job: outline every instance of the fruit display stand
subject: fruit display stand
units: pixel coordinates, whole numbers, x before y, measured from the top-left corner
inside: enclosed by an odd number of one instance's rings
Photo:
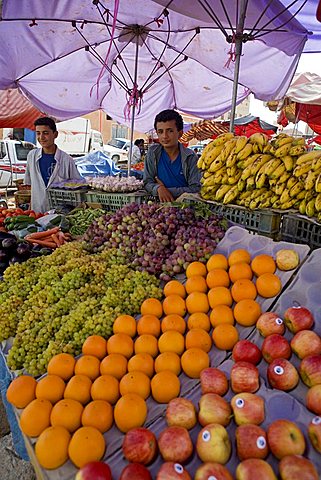
[[[104,192],[97,190],[89,190],[85,196],[85,202],[90,206],[100,207],[113,212],[131,203],[136,203],[140,204],[152,199],[148,195],[146,191],[139,191],[127,193],[115,193],[117,192],[111,193]]]
[[[307,216],[295,214],[284,214],[282,221],[281,236],[282,240],[287,241],[291,241],[297,243],[308,244],[311,249],[320,248],[321,246],[321,224],[312,218],[308,218]]]

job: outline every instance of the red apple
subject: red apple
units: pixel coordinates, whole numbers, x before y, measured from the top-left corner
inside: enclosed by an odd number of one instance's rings
[[[213,462],[223,464],[227,463],[231,453],[231,445],[227,430],[222,425],[216,424],[209,424],[200,431],[197,438],[196,446],[196,450],[199,457],[203,463],[208,462]]]
[[[248,340],[239,340],[233,348],[232,353],[232,357],[235,362],[244,361],[257,365],[260,361],[262,357],[261,351],[255,344]]]
[[[295,306],[287,309],[284,314],[284,322],[287,327],[292,333],[296,333],[301,330],[309,329],[313,326],[314,318],[311,312],[306,307],[300,306]]]
[[[264,340],[261,348],[263,357],[267,363],[271,363],[274,359],[278,358],[282,358],[289,359],[292,353],[290,345],[286,338],[279,334],[274,334],[267,336]]]
[[[314,413],[321,416],[321,384],[317,384],[317,385],[312,386],[308,391],[306,395],[306,407]]]
[[[281,480],[318,480],[319,476],[313,464],[310,460],[299,455],[288,455],[290,456],[283,457],[279,463],[279,471]]]
[[[152,477],[149,471],[144,465],[137,463],[130,463],[123,469],[119,478],[119,480],[152,480]],[[92,480],[96,477],[92,477],[91,480]]]
[[[243,461],[237,466],[236,471],[236,480],[255,480],[253,479],[262,480],[278,480],[274,473],[270,465],[265,461],[261,459],[257,459],[247,459]]]
[[[140,463],[146,465],[152,462],[156,455],[157,449],[157,441],[154,433],[146,428],[141,427],[139,428],[134,428],[130,430],[125,434],[122,445],[122,450],[125,457],[129,462],[136,463]]]
[[[209,393],[215,393],[222,396],[227,392],[228,388],[228,380],[224,372],[217,368],[209,367],[202,370],[200,374],[201,390],[202,394]]]
[[[158,444],[159,450],[163,458],[167,462],[176,462],[183,463],[192,455],[193,451],[193,444],[187,429],[182,427],[176,426],[172,426],[164,429],[160,434],[158,440]]]
[[[256,326],[262,336],[265,337],[272,334],[278,334],[283,335],[285,331],[285,326],[283,321],[277,313],[273,312],[266,312],[261,315],[257,321]]]
[[[211,462],[207,462],[198,467],[195,473],[194,480],[209,480],[213,479],[220,480],[234,480],[231,474],[226,467],[218,463]]]
[[[321,354],[321,338],[314,332],[310,330],[301,330],[295,334],[290,343],[293,352],[301,359],[311,355],[316,355]]]
[[[252,424],[259,425],[264,421],[265,417],[265,408],[264,399],[257,395],[250,393],[245,392],[235,395],[231,400],[231,405],[233,412],[235,421],[237,425]]]
[[[231,386],[232,390],[236,393],[243,392],[249,392],[253,393],[259,389],[259,372],[256,366],[248,362],[241,361],[234,364],[231,370]]]
[[[308,432],[309,438],[313,446],[317,452],[321,453],[321,417],[318,416],[313,418],[308,426]]]
[[[190,430],[196,425],[197,421],[196,409],[192,401],[181,397],[178,397],[171,400],[168,404],[166,410],[166,420],[168,426],[180,426]]]
[[[244,460],[248,458],[259,458],[264,459],[268,454],[268,447],[267,443],[266,432],[259,426],[250,424],[246,424],[237,427],[235,435],[236,439],[237,454],[240,460]]]
[[[279,419],[270,424],[267,431],[268,443],[271,451],[276,458],[280,459],[288,455],[303,455],[305,448],[305,439],[299,427],[293,422],[286,419]]]
[[[321,384],[321,355],[311,355],[306,357],[302,360],[299,368],[299,372],[302,380],[308,387],[311,387],[318,384]]]
[[[230,423],[231,416],[232,412],[231,408],[229,404],[224,398],[219,395],[212,393],[208,393],[201,396],[199,404],[199,411],[198,418],[199,422],[203,427],[211,423],[217,423],[226,426]]]
[[[168,462],[162,464],[157,474],[156,480],[192,480],[191,476],[189,474],[185,469],[183,466],[178,463]]]
[[[283,358],[279,358],[272,361],[268,367],[267,372],[268,381],[272,387],[283,391],[287,391],[291,390],[298,384],[299,380],[299,375],[295,367],[287,360]]]
[[[112,480],[112,476],[110,468],[106,463],[99,461],[93,461],[95,462],[90,462],[85,465],[78,471],[76,475],[75,480],[91,480],[95,477],[95,480]]]

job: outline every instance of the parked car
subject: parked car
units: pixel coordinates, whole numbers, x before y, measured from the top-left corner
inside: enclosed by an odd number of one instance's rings
[[[116,164],[127,163],[130,144],[130,140],[125,138],[116,138],[111,140],[106,144],[104,144],[104,150],[111,158]]]
[[[33,143],[22,141],[4,139],[6,140],[0,140],[0,187],[14,187],[15,185],[14,181],[18,179],[23,179],[25,174],[28,154],[35,146]]]

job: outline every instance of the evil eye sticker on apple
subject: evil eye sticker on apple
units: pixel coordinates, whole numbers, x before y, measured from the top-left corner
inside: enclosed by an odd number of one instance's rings
[[[274,367],[274,372],[278,375],[282,375],[284,374],[284,370],[283,367],[282,367],[278,365]]]
[[[275,323],[280,326],[281,325],[283,324],[283,320],[279,317],[275,319]]]
[[[263,436],[259,436],[257,439],[256,444],[259,449],[264,449],[266,446],[266,440]]]
[[[207,442],[210,441],[211,437],[211,435],[209,431],[208,430],[204,430],[206,431],[203,431],[202,436],[203,441]]]
[[[317,416],[312,419],[312,424],[317,425],[321,424],[321,417]]]
[[[181,474],[182,474],[184,470],[183,466],[178,463],[175,463],[174,465],[174,469],[176,473]]]
[[[242,398],[238,398],[235,403],[236,405],[236,407],[241,408],[243,408],[245,403],[243,399]]]

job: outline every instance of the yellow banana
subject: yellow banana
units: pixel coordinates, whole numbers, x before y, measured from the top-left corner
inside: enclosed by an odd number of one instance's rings
[[[279,179],[279,182],[282,183],[286,183],[291,176],[291,173],[285,171],[281,176]]]
[[[299,156],[305,153],[306,151],[306,147],[303,145],[295,145],[294,147],[293,145],[289,151],[289,154],[293,156]]]
[[[251,155],[253,147],[252,144],[248,143],[247,143],[244,148],[240,151],[238,152],[237,157],[238,160],[243,160]]]
[[[306,191],[304,190],[302,190],[298,193],[297,194],[295,198],[299,201],[302,201],[300,200],[305,199]]]
[[[239,192],[241,192],[245,189],[246,185],[246,182],[240,178],[238,181],[237,185],[238,187]]]
[[[297,137],[299,138],[295,138],[293,141],[293,145],[305,145],[305,139],[302,137]]]
[[[219,156],[224,146],[225,145],[221,145],[219,146],[214,146],[208,153],[205,157],[204,160],[206,167],[209,167],[212,162]],[[199,157],[202,158],[202,157],[203,156]]]
[[[249,142],[251,143],[260,145],[262,148],[260,151],[262,152],[264,147],[268,142],[268,138],[265,134],[259,132],[252,134],[249,138]]]
[[[305,199],[302,199],[299,205],[299,212],[303,215],[305,215],[306,211],[306,207],[307,203]]]
[[[302,164],[296,166],[294,170],[293,171],[293,175],[298,178],[307,173],[311,170],[312,160],[309,160]]]
[[[312,164],[312,169],[315,171],[319,171],[321,168],[321,154],[320,157],[317,157],[313,159]]]
[[[254,177],[249,177],[248,179],[247,177],[246,184],[246,190],[254,190],[255,188],[255,181]]]
[[[315,198],[313,198],[307,203],[306,208],[306,215],[309,217],[313,217],[315,213]]]
[[[304,183],[305,190],[310,190],[314,189],[316,181],[318,177],[319,173],[312,170],[311,169],[308,173]]]
[[[204,160],[200,157],[197,162],[197,167],[202,170],[206,169],[205,168],[205,165]]]
[[[226,166],[229,167],[234,167],[236,164],[237,160],[237,156],[235,152],[235,148],[234,148],[228,157],[226,161]]]
[[[289,190],[291,187],[297,183],[297,181],[298,181],[296,177],[292,176],[291,175],[287,182],[287,185],[286,185]]]
[[[218,201],[220,201],[231,188],[231,186],[229,185],[222,185],[216,192],[215,196],[215,200]]]
[[[239,199],[243,201],[244,200],[250,197],[251,197],[252,193],[252,191],[244,191],[239,194]]]
[[[319,212],[321,211],[321,193],[319,193],[316,198],[315,201],[315,209],[318,213]]]
[[[265,145],[263,149],[263,153],[270,153],[270,151],[272,147],[273,146],[269,143],[266,144],[268,145]]]
[[[289,201],[282,204],[283,203],[279,202],[279,206],[277,208],[284,210],[291,209],[289,208],[293,207],[297,200],[295,198],[290,200]]]
[[[213,173],[217,171],[224,166],[224,163],[220,156],[220,154],[210,165],[208,169],[209,171],[209,172]]]
[[[283,204],[289,201],[290,199],[289,191],[288,189],[284,189],[281,195],[279,200],[281,204]]]
[[[256,175],[255,180],[256,188],[262,188],[265,184],[268,178],[266,174],[264,172],[260,173],[258,172]]]
[[[319,150],[314,150],[300,155],[297,160],[296,165],[299,165],[303,164],[308,161],[316,159],[320,157],[321,157],[321,151]]]
[[[233,176],[229,176],[228,179],[228,184],[233,185],[237,183],[238,183],[239,180],[241,176],[241,171],[239,171],[236,175]]]
[[[212,175],[212,173],[208,171],[204,171],[203,174],[203,178],[205,179]]]
[[[225,133],[220,135],[214,139],[212,143],[216,146],[224,145],[226,142],[234,138],[234,133],[228,132],[230,133]]]
[[[215,184],[216,183],[214,177],[214,175],[211,175],[211,176],[207,178],[202,181],[202,185],[205,187],[206,186],[211,186]]]
[[[287,135],[285,136],[277,136],[274,141],[274,147],[277,148],[281,147],[287,144],[292,144],[293,140],[293,136],[289,136]]]
[[[282,161],[281,160],[276,158],[273,158],[267,162],[266,167],[264,170],[264,173],[268,176],[270,177],[273,173],[281,164],[283,165]]]
[[[234,148],[236,143],[236,139],[234,138],[225,143],[223,148],[220,154],[220,156],[225,163],[228,157],[232,152]]]
[[[233,186],[235,187],[230,187],[230,189],[225,195],[223,199],[223,204],[228,204],[233,202],[237,197],[239,193],[237,186]]]
[[[275,190],[274,190],[277,195],[281,196],[283,193],[286,187],[286,184],[284,183],[279,183],[275,186]]]
[[[293,185],[289,191],[289,194],[291,198],[292,198],[296,197],[298,193],[302,191],[304,189],[304,185],[299,181],[294,185]]]
[[[283,162],[285,166],[287,172],[289,172],[293,170],[294,166],[294,160],[292,156],[288,155],[284,156],[281,159]]]
[[[242,161],[243,165],[240,167],[238,167],[244,169],[248,166],[251,165],[259,158],[261,154],[252,154]]]
[[[279,179],[283,174],[286,171],[285,166],[282,161],[281,164],[277,167],[275,169],[271,174],[270,177],[273,179]]]
[[[291,149],[291,143],[287,143],[287,144],[281,146],[277,148],[276,149],[274,155],[276,158],[280,158],[288,155]]]
[[[321,193],[321,174],[319,174],[317,180],[316,178],[315,186],[315,190],[317,193]]]
[[[238,153],[244,148],[248,141],[248,138],[245,136],[239,136],[237,137],[236,138],[235,152],[236,154]]]
[[[252,175],[252,165],[250,165],[244,169],[241,175],[241,179],[245,181],[246,180]]]

